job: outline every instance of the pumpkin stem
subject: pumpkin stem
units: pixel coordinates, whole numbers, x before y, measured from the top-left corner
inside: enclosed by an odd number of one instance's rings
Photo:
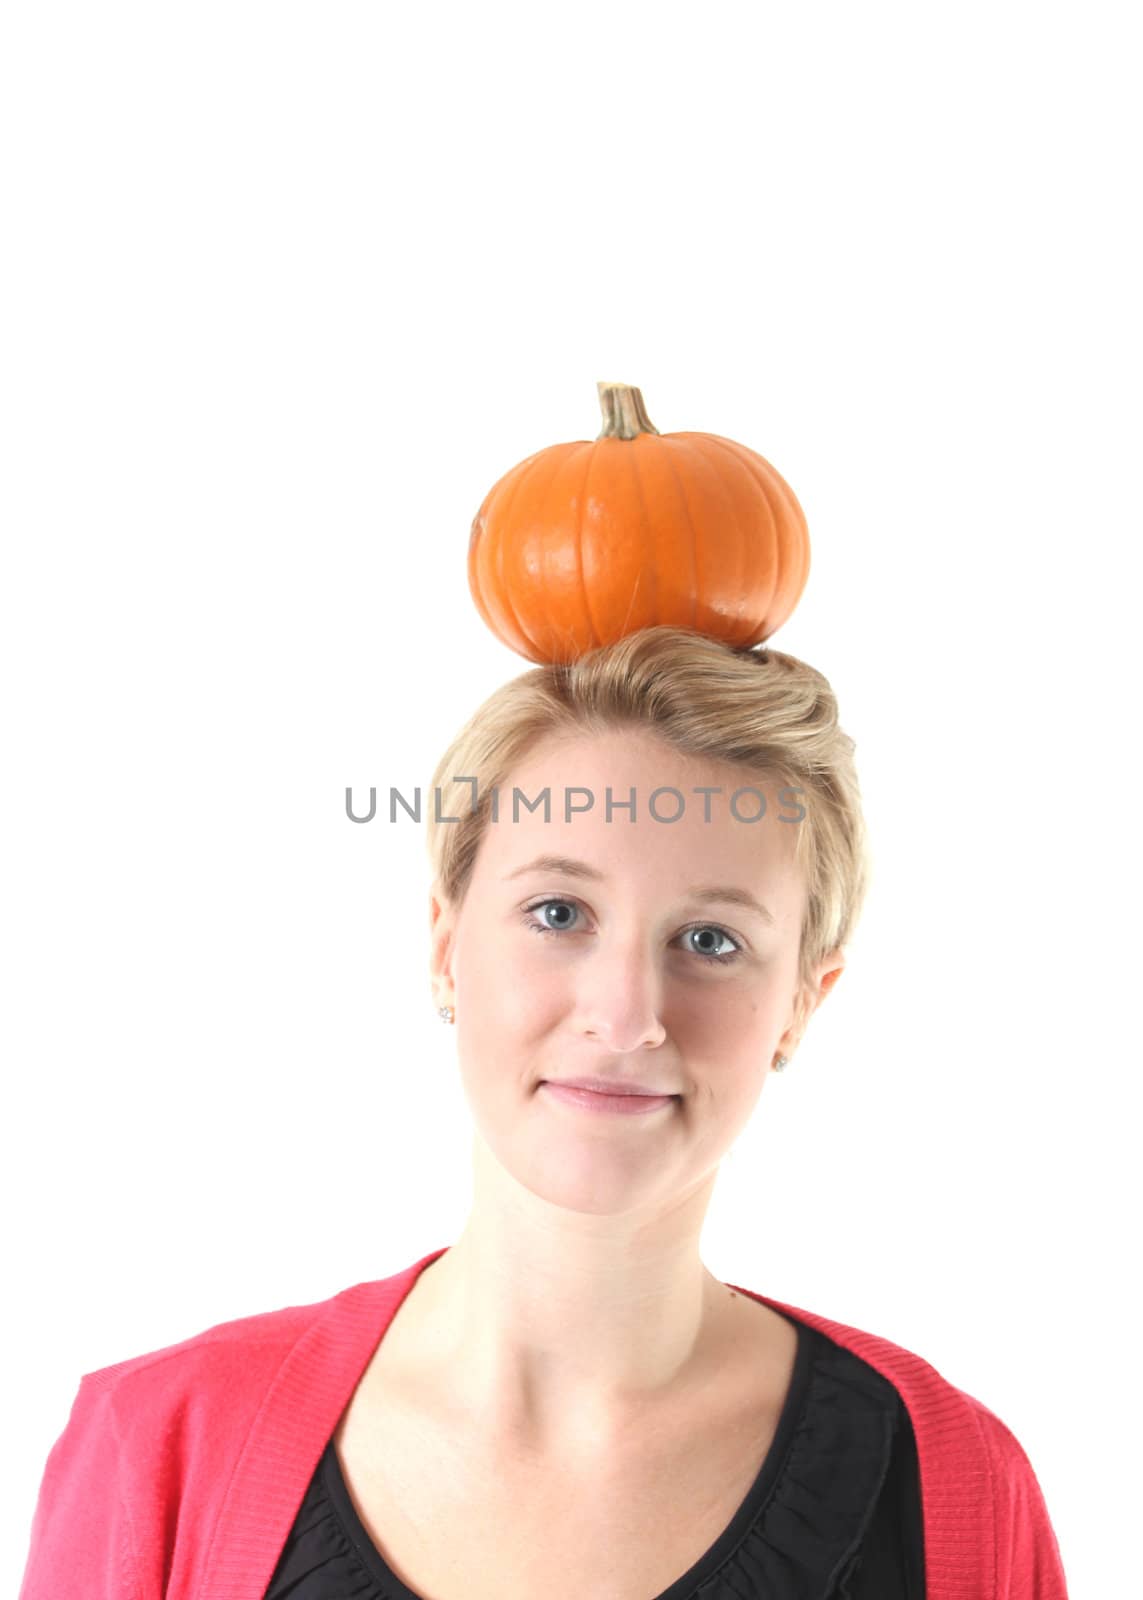
[[[598,438],[611,437],[630,440],[640,433],[658,434],[659,430],[650,422],[640,390],[636,387],[618,383],[598,382],[597,387],[604,423]]]

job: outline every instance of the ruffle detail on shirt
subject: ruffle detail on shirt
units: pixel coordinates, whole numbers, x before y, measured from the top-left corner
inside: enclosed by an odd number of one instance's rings
[[[903,1402],[892,1384],[861,1359],[817,1332],[809,1394],[771,1491],[761,1506],[745,1505],[709,1552],[656,1600],[757,1600],[829,1600],[846,1590],[838,1587],[853,1571],[890,1465]]]
[[[262,1600],[288,1600],[320,1592],[340,1600],[388,1600],[348,1532],[326,1490],[320,1463],[308,1486],[287,1541]]]

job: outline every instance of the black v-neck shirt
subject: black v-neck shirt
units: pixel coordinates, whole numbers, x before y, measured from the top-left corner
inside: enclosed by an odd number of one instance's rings
[[[686,1572],[650,1600],[924,1600],[923,1522],[915,1435],[898,1390],[868,1363],[807,1324],[797,1322],[798,1348],[792,1380],[773,1441],[745,1498],[720,1536]],[[368,1534],[353,1505],[331,1437],[309,1483],[263,1600],[425,1600],[398,1578]]]

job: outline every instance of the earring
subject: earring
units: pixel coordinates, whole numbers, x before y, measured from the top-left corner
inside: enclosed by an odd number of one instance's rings
[[[788,1059],[784,1054],[779,1054],[772,1069],[779,1072],[785,1068],[788,1063]]]
[[[438,1008],[438,1016],[447,1023],[454,1023],[454,1008],[450,1006],[443,1006]]]

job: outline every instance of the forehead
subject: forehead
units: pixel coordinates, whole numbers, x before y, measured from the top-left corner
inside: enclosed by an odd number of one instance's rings
[[[685,754],[645,727],[635,725],[598,732],[552,735],[538,742],[510,775],[508,782],[520,782],[521,777],[553,779],[558,776],[561,782],[576,772],[616,784],[615,774],[625,777],[638,773],[651,791],[657,783],[667,785],[684,778],[690,783],[733,781],[740,784],[752,781],[752,775],[733,764]]]
[[[800,890],[800,875],[794,861],[796,820],[803,797],[783,792],[784,779],[736,765],[683,754],[647,731],[637,728],[548,738],[537,744],[500,784],[496,822],[490,821],[477,856],[476,871],[501,878],[539,855],[565,855],[589,862],[618,884],[649,877],[669,890],[699,882],[736,882],[751,888],[764,881],[772,893],[784,885],[792,896]]]

